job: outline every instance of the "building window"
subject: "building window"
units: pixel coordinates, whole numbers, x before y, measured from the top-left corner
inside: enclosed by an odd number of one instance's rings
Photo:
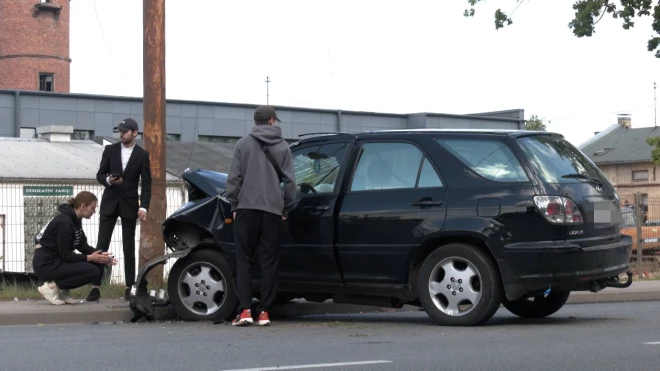
[[[117,131],[113,131],[112,137],[117,138],[121,137],[120,136],[120,133]],[[143,138],[143,133],[139,132],[135,138],[137,140],[142,140]]]
[[[198,137],[198,141],[200,142],[204,142],[221,143],[236,144],[237,142],[240,138],[236,137],[211,136],[205,135],[199,135]]]
[[[40,73],[39,76],[39,90],[42,91],[54,91],[54,76],[53,74],[45,73]]]
[[[632,172],[632,177],[633,181],[648,181],[649,179],[649,175],[648,170],[638,170]]]
[[[166,141],[180,141],[180,134],[166,134]],[[138,132],[138,133],[135,139],[138,140],[143,140],[144,136],[142,132]],[[120,134],[118,131],[114,131],[112,135],[112,137],[117,138],[119,138]],[[91,135],[93,139],[93,131],[91,131]]]
[[[36,129],[37,128],[21,127],[20,130],[20,138],[26,138],[28,139],[37,138]]]
[[[94,135],[94,131],[92,130],[74,130],[72,137],[72,139],[77,140],[93,140]]]

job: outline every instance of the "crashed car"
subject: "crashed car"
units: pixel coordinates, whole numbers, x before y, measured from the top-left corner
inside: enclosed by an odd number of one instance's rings
[[[291,145],[298,193],[295,207],[281,226],[278,303],[300,298],[308,301],[350,303],[398,308],[408,304],[421,306],[436,324],[466,326],[486,323],[502,304],[517,316],[536,318],[552,315],[566,303],[571,291],[598,291],[606,287],[627,287],[632,283],[629,267],[632,239],[620,231],[622,219],[617,192],[595,165],[559,134],[544,132],[481,130],[395,130],[346,134],[342,133],[311,135]],[[177,258],[168,278],[168,300],[181,318],[188,320],[225,320],[236,314],[237,298],[234,290],[235,256],[232,213],[224,194],[227,175],[202,169],[183,173],[190,200],[162,224],[163,237],[171,253],[148,262],[138,274],[138,298],[132,305],[136,313],[152,313],[154,301],[147,299],[145,276],[149,270],[171,258]],[[259,266],[254,269],[254,298],[259,296]]]

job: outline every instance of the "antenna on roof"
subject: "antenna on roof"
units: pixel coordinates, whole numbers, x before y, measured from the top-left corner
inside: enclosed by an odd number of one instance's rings
[[[269,105],[269,85],[270,81],[268,75],[266,80],[265,80],[267,87],[267,105]]]

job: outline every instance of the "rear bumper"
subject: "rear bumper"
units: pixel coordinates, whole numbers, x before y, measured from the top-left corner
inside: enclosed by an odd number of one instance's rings
[[[564,290],[577,291],[594,290],[594,285],[598,285],[606,280],[617,276],[628,269],[632,246],[632,240],[630,236],[622,235],[620,241],[587,247],[583,247],[573,242],[555,242],[528,244],[512,244],[503,246],[502,255],[497,259],[502,273],[503,280],[508,300],[514,300],[527,293],[546,289],[550,287]]]

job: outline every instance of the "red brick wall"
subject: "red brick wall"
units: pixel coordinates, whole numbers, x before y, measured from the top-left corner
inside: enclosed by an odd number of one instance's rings
[[[59,92],[70,92],[69,28],[69,0],[51,0],[51,4],[63,7],[57,16],[53,11],[43,11],[36,12],[35,4],[39,4],[41,0],[0,0],[0,89],[39,90],[39,72],[54,73],[54,91]]]

